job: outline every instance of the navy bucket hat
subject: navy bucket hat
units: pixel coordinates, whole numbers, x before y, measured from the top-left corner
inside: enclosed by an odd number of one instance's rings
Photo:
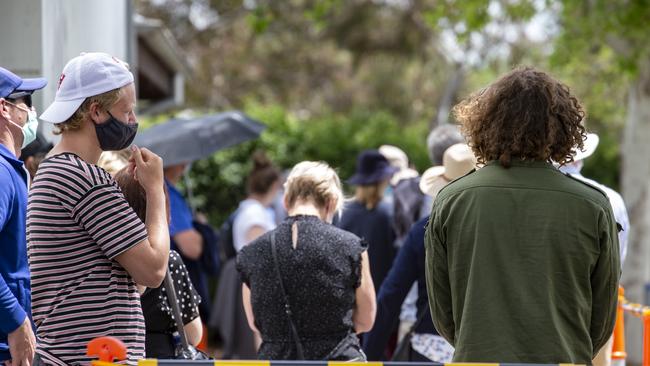
[[[351,178],[346,181],[350,184],[357,185],[372,185],[391,178],[394,173],[398,170],[396,167],[392,167],[387,159],[377,150],[365,150],[358,155],[355,174]]]

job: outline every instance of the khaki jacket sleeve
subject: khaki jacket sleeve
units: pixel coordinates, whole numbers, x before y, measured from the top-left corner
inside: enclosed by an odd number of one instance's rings
[[[618,286],[620,277],[620,257],[618,239],[617,226],[611,208],[607,207],[601,215],[599,222],[600,228],[600,255],[591,275],[592,297],[592,311],[590,333],[593,346],[593,357],[608,340],[612,334],[616,316]]]
[[[434,206],[425,235],[426,259],[426,281],[430,308],[434,325],[439,334],[445,338],[451,345],[455,345],[455,326],[453,318],[451,291],[446,245],[441,239],[440,232],[440,224],[436,214],[436,209]]]

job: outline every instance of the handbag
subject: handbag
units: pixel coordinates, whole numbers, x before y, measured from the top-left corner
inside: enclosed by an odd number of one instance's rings
[[[211,358],[201,351],[196,349],[194,346],[190,345],[187,339],[182,321],[182,317],[173,282],[169,270],[167,270],[163,283],[166,292],[169,305],[173,313],[180,341],[175,350],[175,359],[196,360],[209,360]]]
[[[416,329],[422,321],[428,310],[427,306],[419,311],[417,318],[413,325],[409,329],[397,346],[391,358],[391,361],[410,361],[411,340]]]
[[[367,358],[360,345],[358,336],[353,332],[349,332],[334,348],[326,357],[326,360],[336,361],[357,362],[366,362]]]
[[[330,352],[325,359],[334,361],[363,362],[367,361],[366,356],[362,350],[357,336],[353,332],[349,332]],[[305,360],[303,347],[298,334],[297,329],[293,321],[291,307],[289,301],[282,279],[279,267],[275,242],[275,230],[271,234],[271,248],[275,271],[279,281],[281,292],[285,302],[284,307],[290,325],[292,336],[294,340],[298,359]]]

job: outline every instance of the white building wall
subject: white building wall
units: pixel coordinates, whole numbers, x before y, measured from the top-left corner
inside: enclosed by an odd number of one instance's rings
[[[34,94],[34,103],[40,114],[54,99],[60,74],[67,61],[83,52],[105,52],[132,63],[133,27],[131,23],[131,0],[20,0],[20,1],[0,1],[0,65],[21,76],[28,77],[44,77],[49,82],[45,89]],[[52,138],[50,125],[42,122],[42,128],[48,138]]]
[[[130,43],[128,34],[130,27],[127,16],[130,15],[128,0],[42,0],[42,64],[41,68],[42,74],[50,83],[42,93],[45,107],[53,101],[62,69],[70,59],[77,56],[82,52],[105,52],[124,60],[128,61]]]
[[[20,1],[0,1],[0,51],[0,66],[10,70],[20,76],[25,77],[38,77],[42,75],[42,61],[41,14],[42,0],[24,0]],[[34,95],[34,103],[39,107],[43,104],[42,94],[38,93]]]

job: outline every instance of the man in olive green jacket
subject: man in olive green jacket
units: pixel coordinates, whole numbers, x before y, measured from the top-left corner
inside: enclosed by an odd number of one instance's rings
[[[526,68],[512,71],[479,93],[472,96],[455,108],[455,113],[482,168],[449,184],[437,195],[426,234],[427,282],[431,309],[435,327],[456,349],[454,362],[547,363],[589,363],[612,333],[615,317],[617,288],[620,272],[617,226],[606,195],[598,189],[563,174],[551,164],[551,160],[563,163],[570,161],[574,148],[581,148],[585,132],[581,122],[584,116],[582,108],[566,86],[540,71]]]

